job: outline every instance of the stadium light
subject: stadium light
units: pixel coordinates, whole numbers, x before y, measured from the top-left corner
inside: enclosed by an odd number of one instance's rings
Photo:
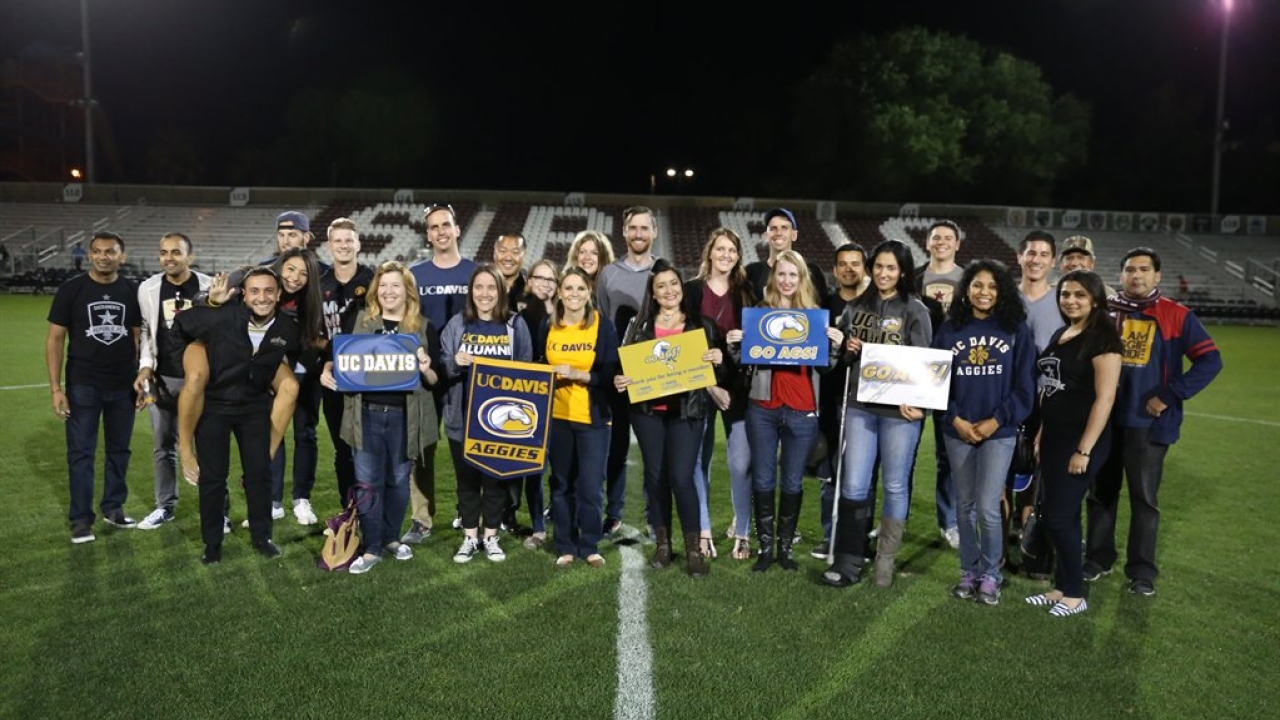
[[[70,171],[70,175],[73,179],[78,180],[83,179],[83,174],[79,168],[72,168]]]
[[[1233,0],[1221,0],[1222,13],[1221,38],[1218,78],[1218,87],[1215,124],[1213,140],[1213,156],[1210,211],[1210,215],[1214,217],[1218,216],[1221,179],[1221,162],[1225,144],[1224,139],[1227,121],[1224,115],[1225,109],[1225,86],[1228,51],[1230,19],[1234,4]]]

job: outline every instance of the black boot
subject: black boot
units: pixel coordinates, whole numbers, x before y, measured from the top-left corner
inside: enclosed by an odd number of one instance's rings
[[[773,562],[774,502],[773,491],[761,493],[753,493],[754,507],[758,548],[758,556],[752,570],[758,572],[766,571]]]
[[[669,531],[668,528],[661,527],[654,528],[655,542],[655,550],[653,555],[650,560],[650,566],[656,569],[664,568],[671,564],[672,560],[672,554]]]
[[[802,498],[802,493],[793,494],[781,493],[778,512],[777,549],[777,563],[785,570],[798,570],[798,565],[792,557],[792,546],[798,521]]]
[[[860,575],[864,562],[864,544],[871,513],[870,507],[865,503],[861,503],[841,498],[839,502],[839,513],[835,530],[835,544],[831,567],[819,577],[822,583],[835,587],[848,587],[861,581]]]
[[[701,550],[701,538],[698,532],[684,533],[685,548],[688,574],[692,577],[705,577],[709,572],[709,566]]]

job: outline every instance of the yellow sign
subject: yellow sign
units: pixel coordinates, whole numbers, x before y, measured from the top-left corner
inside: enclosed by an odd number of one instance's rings
[[[618,348],[624,375],[631,377],[632,383],[628,387],[630,402],[635,403],[716,385],[714,365],[701,359],[708,349],[705,333],[699,329],[664,338],[636,343]]]

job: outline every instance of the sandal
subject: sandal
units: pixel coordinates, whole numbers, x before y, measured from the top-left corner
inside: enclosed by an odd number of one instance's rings
[[[704,557],[708,559],[713,559],[719,557],[712,537],[700,537],[700,550]]]
[[[745,560],[750,559],[752,555],[748,537],[736,537],[731,557],[736,560]]]
[[[586,559],[586,563],[593,568],[598,568],[602,567],[606,564],[606,560],[602,555],[596,554],[591,554]]]
[[[541,549],[546,539],[545,533],[535,533],[524,539],[522,544],[527,549],[536,551]]]
[[[575,562],[575,556],[567,554],[559,556],[555,562],[555,566],[559,568],[565,568],[570,566]]]

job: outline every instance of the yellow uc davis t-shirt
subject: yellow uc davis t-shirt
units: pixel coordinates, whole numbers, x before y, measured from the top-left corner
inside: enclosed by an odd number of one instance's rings
[[[548,364],[554,366],[565,364],[574,369],[589,372],[595,361],[599,324],[598,318],[589,328],[582,328],[575,324],[568,327],[552,325],[548,333],[546,359]],[[558,378],[554,393],[553,418],[577,423],[590,424],[591,420],[589,391],[586,385]]]

